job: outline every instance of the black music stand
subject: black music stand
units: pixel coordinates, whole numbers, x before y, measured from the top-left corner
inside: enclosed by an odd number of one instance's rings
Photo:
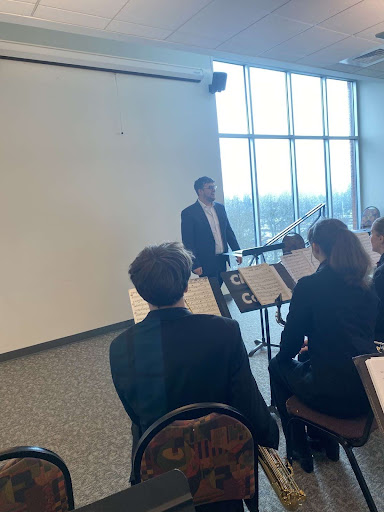
[[[270,338],[270,332],[268,308],[274,304],[263,306],[255,299],[252,292],[248,286],[244,281],[238,271],[231,271],[221,273],[222,278],[241,313],[258,310],[260,311],[260,317],[262,340],[254,340],[256,347],[247,354],[251,357],[259,350],[264,347],[267,347],[269,362],[271,359],[271,347],[279,347],[279,345],[272,344]],[[273,245],[257,247],[253,248],[226,253],[226,255],[241,256],[253,256],[252,261],[257,261],[260,256],[267,252],[283,249],[285,243],[279,243]],[[292,280],[282,264],[273,265],[289,287],[293,289],[287,281]],[[280,274],[285,272],[284,276]]]

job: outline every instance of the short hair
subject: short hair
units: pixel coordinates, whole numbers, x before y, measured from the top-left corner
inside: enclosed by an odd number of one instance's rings
[[[384,217],[379,217],[374,221],[372,225],[371,230],[372,232],[373,230],[379,235],[384,236]]]
[[[148,246],[141,251],[130,266],[129,271],[130,277],[140,296],[149,303],[157,307],[171,306],[181,299],[187,287],[191,273],[192,265],[192,253],[186,250],[182,244],[178,242],[169,242],[156,245]]]
[[[370,259],[357,236],[341,221],[337,219],[324,219],[316,222],[309,230],[308,235],[309,242],[318,244],[325,255],[329,265],[334,271],[340,275],[347,284],[354,286],[363,287],[367,287],[367,275],[370,269]]]
[[[198,178],[194,183],[194,188],[197,194],[199,189],[203,189],[204,185],[207,183],[214,183],[214,181],[212,178],[205,176]]]

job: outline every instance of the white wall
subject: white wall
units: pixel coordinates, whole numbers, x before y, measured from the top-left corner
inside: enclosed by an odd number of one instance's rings
[[[383,128],[384,116],[384,81],[380,80],[374,80],[370,81],[358,81],[358,112],[360,135],[360,162],[361,184],[361,204],[362,210],[368,206],[373,205],[378,207],[382,215],[384,215],[384,132]]]
[[[128,265],[146,244],[180,238],[180,210],[195,200],[193,181],[200,175],[209,174],[221,184],[219,153],[214,96],[208,93],[208,85],[122,75],[115,74],[11,61],[0,61],[0,158],[1,224],[0,353],[17,349],[122,321],[132,317],[127,290],[130,286],[127,274]],[[201,67],[210,67],[210,58],[201,55]]]

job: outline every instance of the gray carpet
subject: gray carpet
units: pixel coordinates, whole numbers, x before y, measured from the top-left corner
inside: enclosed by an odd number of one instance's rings
[[[67,463],[72,477],[76,505],[81,506],[116,492],[128,486],[131,447],[130,422],[114,390],[109,369],[108,351],[110,343],[117,332],[0,364],[0,394],[2,398],[0,422],[0,449],[18,445],[39,445],[57,452]],[[308,495],[303,511],[328,511],[347,512],[368,510],[346,456],[342,454],[340,461],[336,463],[329,461],[320,455],[315,455],[315,473],[307,475],[295,464],[294,468],[298,484]],[[376,431],[367,444],[355,452],[379,511],[384,512],[384,436]],[[240,315],[235,305],[230,303],[231,313],[240,323],[244,339],[249,350],[254,346],[252,340],[259,335],[259,313]],[[253,373],[267,402],[270,401],[266,349],[262,349],[250,360]],[[269,483],[260,469],[260,512],[273,512],[283,510]],[[271,317],[272,341],[278,341],[280,328]],[[282,438],[280,453],[284,455],[284,442]]]

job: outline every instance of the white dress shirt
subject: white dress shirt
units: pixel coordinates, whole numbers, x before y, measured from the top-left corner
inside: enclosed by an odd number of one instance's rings
[[[205,213],[211,229],[215,242],[215,254],[221,254],[224,252],[224,248],[222,238],[220,226],[216,211],[212,203],[212,206],[208,206],[202,202],[198,198],[198,201]]]

